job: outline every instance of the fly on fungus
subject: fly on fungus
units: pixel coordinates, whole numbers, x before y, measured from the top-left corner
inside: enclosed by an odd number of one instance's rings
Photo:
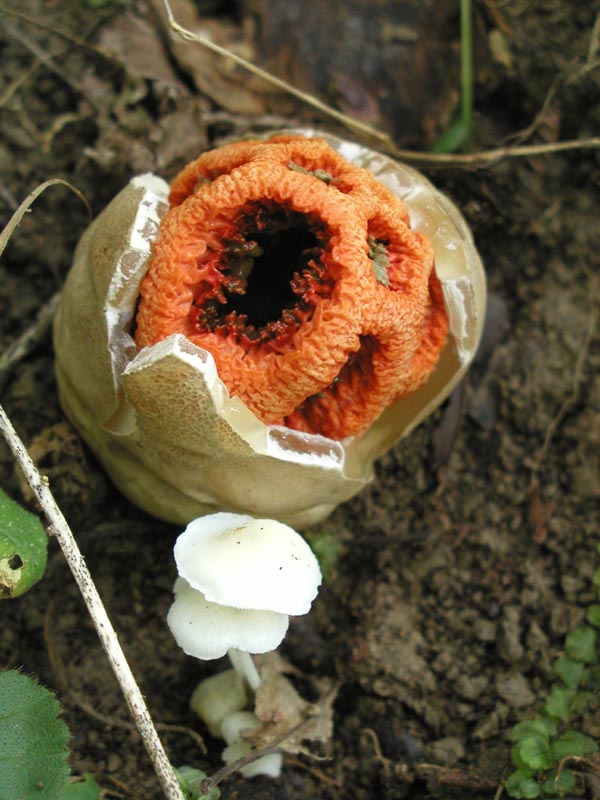
[[[479,340],[485,307],[484,273],[467,226],[454,205],[413,169],[358,145],[309,130],[228,145],[203,154],[177,176],[170,187],[153,175],[135,177],[81,237],[54,326],[58,381],[62,405],[116,483],[135,502],[160,517],[179,523],[219,510],[276,518],[297,528],[317,522],[372,478],[374,460],[436,408],[465,373]]]

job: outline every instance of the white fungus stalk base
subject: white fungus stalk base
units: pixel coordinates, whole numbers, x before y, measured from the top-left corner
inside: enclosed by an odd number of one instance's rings
[[[229,659],[235,671],[247,684],[253,693],[256,693],[261,683],[261,677],[250,653],[232,647],[228,652]]]
[[[231,669],[216,674],[202,680],[195,689],[190,700],[190,707],[204,723],[213,737],[221,737],[221,726],[225,718],[235,712],[243,710],[246,706],[249,699],[244,679],[235,670]]]
[[[229,715],[222,723],[222,735],[228,746],[224,749],[222,756],[225,763],[230,764],[250,754],[253,749],[252,745],[243,738],[243,732],[260,726],[260,721],[255,713],[248,711],[242,711]],[[244,777],[249,778],[259,775],[265,775],[276,778],[281,774],[282,764],[282,755],[278,753],[272,753],[256,759],[239,770]]]

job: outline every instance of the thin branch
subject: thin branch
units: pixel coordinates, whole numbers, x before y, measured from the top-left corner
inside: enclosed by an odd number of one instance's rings
[[[2,389],[15,366],[32,352],[45,338],[51,326],[60,298],[60,293],[57,292],[41,307],[33,323],[0,354],[0,389]]]
[[[229,50],[218,45],[202,35],[196,34],[180,25],[176,20],[168,0],[162,0],[167,15],[170,28],[185,41],[197,43],[217,54],[226,58],[274,86],[284,91],[341,123],[352,130],[376,140],[384,147],[392,147],[393,143],[388,135],[333,108],[313,95],[303,92],[287,82],[275,76]]]
[[[65,180],[58,178],[53,178],[44,182],[35,188],[19,206],[5,227],[0,233],[0,258],[12,234],[24,217],[35,200],[50,186],[59,184],[68,187],[72,191],[83,201],[91,217],[91,209],[89,204],[82,192]]]
[[[226,58],[323,113],[334,119],[355,132],[377,140],[380,147],[393,156],[408,162],[431,167],[459,166],[464,167],[483,167],[490,166],[506,158],[527,157],[581,149],[600,149],[600,137],[592,137],[585,139],[516,147],[503,147],[467,154],[441,154],[402,149],[396,147],[389,135],[338,111],[309,93],[305,93],[234,53],[216,44],[208,39],[185,28],[176,21],[168,0],[162,0],[167,15],[170,28],[185,41],[197,43],[217,54]]]
[[[466,167],[489,167],[507,158],[530,157],[574,150],[591,149],[600,149],[600,137],[590,137],[585,139],[512,147],[508,146],[481,151],[468,154],[439,154],[394,148],[390,151],[393,156],[405,161],[430,167],[449,167],[453,166]]]
[[[19,31],[11,22],[4,20],[4,26],[10,36],[35,56],[36,60],[42,63],[48,69],[56,75],[77,94],[82,94],[79,86],[73,82],[68,74],[56,63],[56,59],[51,55],[47,53],[33,40],[28,36]],[[64,57],[64,52],[56,55],[59,58]]]
[[[309,718],[302,721],[275,739],[269,746],[255,750],[223,767],[205,779],[200,784],[200,790],[203,794],[207,794],[232,773],[253,762],[264,756],[276,753],[281,749],[281,745],[285,740],[298,733],[300,729],[310,722],[314,718]]]
[[[141,692],[133,675],[96,587],[72,532],[50,490],[48,482],[40,474],[1,405],[0,407],[0,430],[21,468],[49,523],[49,532],[56,536],[75,580],[79,588],[97,633],[156,772],[165,796],[169,800],[185,800],[172,766],[168,759]]]
[[[13,80],[9,84],[0,96],[0,108],[4,107],[16,93],[19,89],[36,71],[42,62],[37,58],[28,68]]]
[[[591,33],[586,62],[588,67],[592,65],[596,61],[596,57],[600,48],[600,10],[599,10],[596,17]]]

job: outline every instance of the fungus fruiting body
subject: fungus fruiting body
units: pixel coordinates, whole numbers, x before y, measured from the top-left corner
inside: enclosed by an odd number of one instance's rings
[[[251,747],[242,737],[242,730],[260,724],[254,714],[242,711],[250,694],[256,692],[260,684],[260,676],[249,654],[274,650],[282,642],[288,627],[288,615],[307,614],[321,584],[321,574],[317,560],[307,544],[296,531],[276,521],[226,513],[219,513],[192,521],[176,541],[174,553],[179,576],[174,587],[175,598],[166,620],[174,637],[187,654],[207,661],[228,654],[234,670],[206,679],[196,689],[192,698],[192,706],[214,735],[221,735],[229,745],[223,756],[228,763],[250,752]],[[278,774],[281,764],[280,757],[254,763],[245,774]]]
[[[296,531],[277,521],[221,512],[192,521],[178,538],[173,551],[179,575],[174,588],[175,600],[166,619],[176,640],[186,653],[204,660],[218,658],[229,652],[233,666],[243,674],[251,689],[256,690],[260,679],[243,653],[263,653],[275,649],[283,639],[288,627],[288,615],[301,615],[308,612],[321,584],[321,574],[317,560],[307,544]]]
[[[180,523],[220,510],[273,517],[299,528],[317,522],[371,480],[374,460],[439,405],[467,369],[480,337],[485,305],[484,273],[467,227],[455,207],[414,170],[357,145],[308,131],[232,145],[202,155],[176,178],[170,191],[162,179],[149,175],[135,178],[91,225],[78,246],[55,323],[56,367],[62,406],[120,488],[134,501],[154,515]]]
[[[213,355],[221,380],[261,421],[338,439],[362,433],[387,406],[422,385],[435,365],[446,339],[447,317],[429,238],[411,229],[405,204],[375,180],[369,171],[350,164],[323,140],[284,135],[267,141],[243,142],[203,154],[175,179],[170,192],[171,208],[163,220],[142,289],[135,336],[138,347],[150,346],[177,332]]]

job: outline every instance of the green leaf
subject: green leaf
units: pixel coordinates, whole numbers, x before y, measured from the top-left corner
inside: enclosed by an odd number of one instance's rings
[[[580,714],[586,711],[587,707],[593,703],[596,703],[598,699],[597,694],[593,692],[581,690],[577,692],[571,705],[571,710],[573,714]]]
[[[533,771],[548,769],[552,767],[554,763],[548,737],[537,734],[532,734],[525,738],[519,740],[515,746],[518,753],[523,762]]]
[[[200,791],[201,782],[209,776],[202,770],[188,766],[183,766],[175,769],[175,772],[186,800],[219,800],[221,793],[219,787],[213,787],[206,795]]]
[[[521,757],[517,746],[513,746],[510,752],[512,764],[516,767],[518,771],[531,775],[533,774],[531,770],[525,763]]]
[[[598,747],[595,741],[589,737],[577,731],[567,731],[552,744],[552,751],[557,762],[568,756],[583,757],[594,752],[598,752]]]
[[[559,677],[561,678],[568,688],[576,688],[580,684],[586,673],[587,669],[585,665],[578,661],[565,657],[559,657],[554,663],[554,668]]]
[[[334,576],[338,562],[345,549],[343,544],[330,532],[309,532],[306,533],[306,537],[318,561],[323,575],[326,580],[330,579]]]
[[[521,770],[517,770],[509,776],[505,784],[505,789],[509,796],[522,800],[527,800],[532,798],[536,798],[540,795],[542,790],[540,786],[531,775]]]
[[[60,711],[60,705],[51,692],[39,685],[32,679],[14,670],[0,672],[0,800],[56,800],[57,792],[65,784],[69,771],[67,742],[69,735],[67,727],[63,721],[56,718]]]
[[[600,593],[600,568],[598,568],[594,573],[593,578],[592,576],[592,581],[594,585],[598,590]]]
[[[539,719],[534,720],[528,720],[517,724],[512,728],[511,735],[513,741],[517,742],[531,736],[540,736],[546,741],[548,741],[551,732],[545,722]]]
[[[542,787],[544,793],[549,795],[555,793],[563,795],[574,790],[576,783],[574,772],[568,769],[562,769],[559,775],[555,770],[552,774],[548,776]]]
[[[63,787],[58,796],[57,800],[99,800],[101,789],[92,775],[86,774],[83,780],[79,780],[70,782]]]
[[[438,139],[432,148],[432,152],[437,153],[449,153],[454,152],[467,143],[471,135],[471,128],[470,121],[465,120],[461,113],[453,119],[453,120],[447,129]]]
[[[548,715],[566,722],[570,719],[571,711],[571,704],[575,695],[575,691],[571,689],[565,689],[554,686],[547,698],[545,704],[545,709]]]
[[[593,687],[600,690],[600,665],[596,665],[598,666],[591,667],[589,672],[588,679]]]
[[[583,626],[572,631],[565,637],[565,650],[568,656],[576,661],[587,663],[593,663],[597,662],[596,647],[597,632],[592,628],[588,626]]]
[[[556,724],[552,718],[546,716],[542,717],[537,720],[545,727],[547,731],[549,736],[552,737],[556,735],[557,729]]]
[[[18,597],[34,585],[43,575],[47,558],[47,534],[40,520],[6,495],[0,488],[0,599]]]
[[[588,607],[586,614],[586,620],[592,625],[596,627],[600,627],[600,604],[593,604]]]

